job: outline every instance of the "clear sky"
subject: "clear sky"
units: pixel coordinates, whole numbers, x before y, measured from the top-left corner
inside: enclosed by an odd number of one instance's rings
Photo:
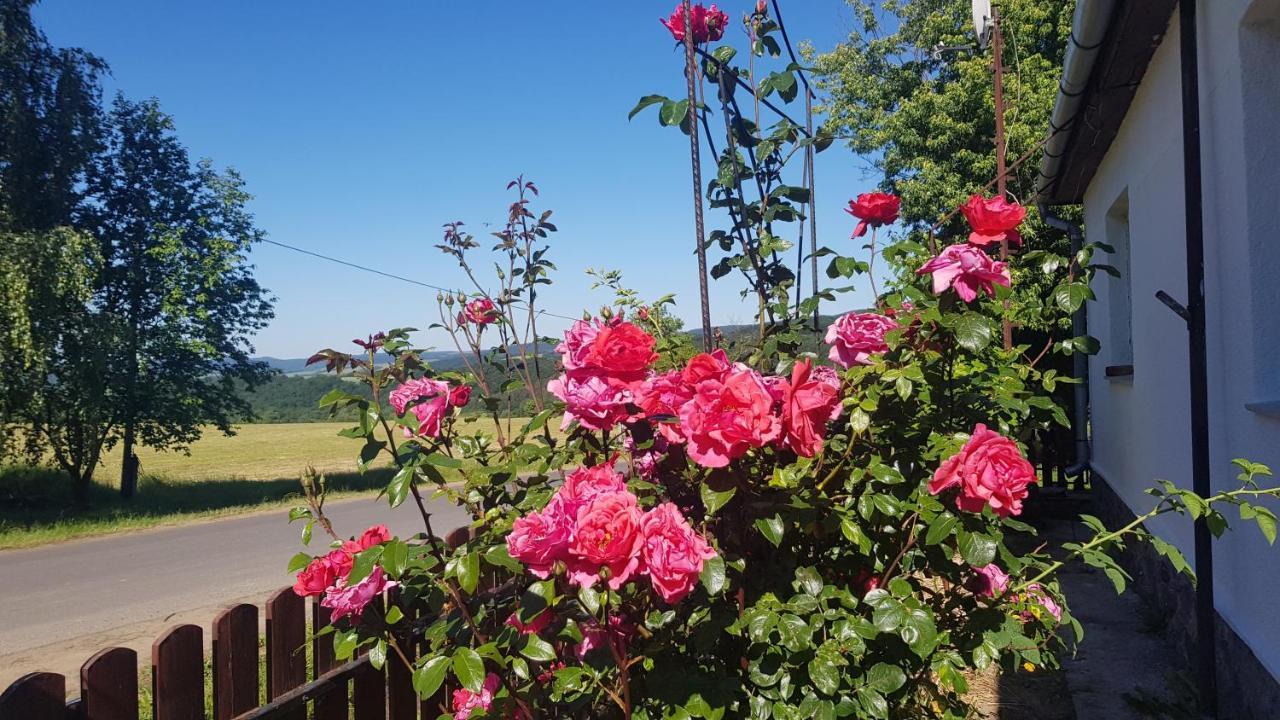
[[[698,313],[687,137],[674,128],[659,128],[654,107],[629,123],[626,114],[643,94],[681,95],[683,56],[658,20],[674,7],[674,0],[491,2],[278,0],[44,0],[36,9],[36,19],[56,45],[83,47],[107,60],[113,70],[106,87],[134,98],[158,97],[193,155],[237,168],[247,181],[258,223],[272,239],[438,285],[461,286],[461,272],[435,248],[443,223],[462,219],[478,236],[505,219],[508,180],[522,173],[543,191],[535,207],[553,209],[558,227],[550,257],[559,267],[556,283],[542,298],[547,309],[570,317],[609,301],[604,291],[590,292],[586,267],[622,269],[626,282],[648,299],[675,291],[687,327],[694,327]],[[435,319],[434,292],[263,244],[252,252],[258,280],[277,297],[275,320],[255,338],[257,353],[296,358],[390,326],[425,327]],[[838,144],[817,157],[819,240],[848,251],[853,221],[841,210],[848,199],[876,183],[866,163]],[[782,3],[791,36],[826,50],[847,36],[854,20],[843,0],[788,0]],[[740,299],[741,279],[712,281],[711,311],[715,323],[750,322],[755,304]],[[754,4],[748,0],[719,3],[735,19],[725,40],[746,45],[738,18]],[[418,342],[444,348],[448,338],[426,333]],[[567,322],[553,320],[544,331],[556,334]],[[865,293],[846,300],[851,306],[870,297]],[[704,175],[714,171],[704,152]]]

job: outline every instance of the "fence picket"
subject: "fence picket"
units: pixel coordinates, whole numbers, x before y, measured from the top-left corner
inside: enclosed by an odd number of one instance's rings
[[[216,616],[212,624],[213,720],[229,720],[240,714],[257,707],[259,702],[258,608],[250,604],[242,604],[226,609]]]
[[[127,648],[115,647],[101,650],[85,662],[80,671],[80,711],[82,720],[137,720],[139,716],[138,699],[138,661],[136,651]]]
[[[318,599],[313,599],[311,606],[311,624],[313,640],[312,645],[314,671],[313,680],[339,665],[334,654],[332,635],[318,636],[319,631],[329,625],[329,611],[319,605]],[[347,720],[349,682],[344,678],[335,688],[325,695],[315,700],[313,704],[313,720]]]
[[[268,600],[266,608],[266,648],[267,698],[272,699],[307,682],[306,621],[304,600],[287,586],[273,594]],[[306,713],[304,708],[282,716],[282,720],[305,720]]]
[[[385,677],[383,671],[377,670],[370,664],[366,664],[355,673],[353,695],[354,720],[386,720],[386,692]]]
[[[152,654],[153,720],[204,720],[203,643],[202,629],[198,626],[188,624],[173,627],[153,643]]]
[[[66,681],[64,676],[55,673],[35,672],[23,676],[9,686],[0,697],[0,718],[18,720],[64,720],[66,713]]]

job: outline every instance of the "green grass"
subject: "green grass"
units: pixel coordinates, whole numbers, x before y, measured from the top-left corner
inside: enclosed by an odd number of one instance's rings
[[[233,437],[211,432],[192,446],[189,454],[140,450],[141,472],[139,492],[132,501],[121,500],[118,491],[120,460],[118,449],[109,455],[96,473],[88,509],[74,509],[71,483],[64,474],[43,468],[14,467],[0,468],[0,549],[32,546],[71,539],[180,523],[294,504],[300,496],[298,478],[308,463],[327,475],[332,497],[371,493],[383,487],[391,476],[384,461],[362,476],[355,471],[360,442],[335,435],[347,423],[244,424]]]

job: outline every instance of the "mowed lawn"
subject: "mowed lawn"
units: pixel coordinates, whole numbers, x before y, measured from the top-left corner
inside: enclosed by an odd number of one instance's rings
[[[118,496],[121,453],[118,446],[97,470],[89,509],[78,510],[74,507],[71,484],[63,474],[45,469],[0,468],[0,549],[31,546],[62,540],[179,523],[296,504],[300,497],[299,477],[309,464],[327,476],[331,496],[376,493],[390,478],[389,460],[380,459],[362,476],[355,465],[363,441],[337,436],[337,432],[352,423],[292,423],[239,425],[233,437],[212,430],[191,446],[189,455],[140,449],[140,487],[137,496],[127,503]],[[468,424],[465,431],[486,430],[485,421]]]

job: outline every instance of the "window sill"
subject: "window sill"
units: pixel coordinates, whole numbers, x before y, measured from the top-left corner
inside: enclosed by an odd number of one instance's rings
[[[1134,372],[1134,365],[1118,365],[1106,366],[1104,370],[1107,380],[1113,382],[1132,383]]]
[[[1280,419],[1280,401],[1259,401],[1261,402],[1246,403],[1245,408],[1254,413],[1263,416],[1276,419]]]

